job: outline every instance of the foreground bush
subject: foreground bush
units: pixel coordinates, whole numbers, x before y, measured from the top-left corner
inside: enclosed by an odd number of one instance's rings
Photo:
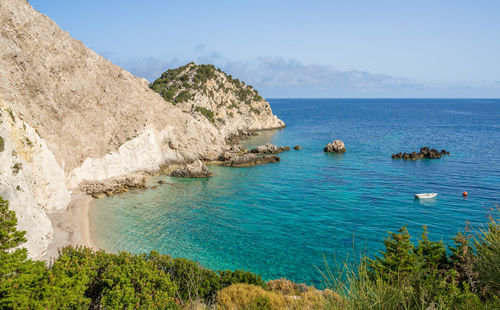
[[[340,294],[343,298],[330,300],[329,308],[338,309],[500,309],[500,297],[498,288],[500,284],[500,227],[493,216],[487,227],[472,235],[468,227],[464,233],[459,233],[454,239],[454,243],[447,251],[442,241],[430,241],[426,227],[416,245],[412,244],[406,226],[397,233],[390,233],[385,242],[385,250],[373,260],[365,258],[357,265],[344,264],[335,266],[335,271],[343,271],[337,275],[328,265],[324,274],[328,287]]]
[[[215,308],[226,309],[500,309],[500,226],[495,216],[491,217],[488,226],[473,232],[468,228],[454,238],[454,244],[447,249],[442,242],[431,241],[425,228],[417,243],[412,244],[406,226],[396,233],[390,233],[385,242],[385,250],[373,259],[364,258],[356,265],[336,265],[332,270],[327,264],[324,274],[327,289],[320,290],[285,279],[271,280],[266,283],[259,276],[245,270],[227,271],[216,271],[210,270],[191,260],[162,255],[155,251],[148,254],[136,255],[125,252],[114,254],[83,248],[65,248],[60,251],[60,256],[48,267],[43,263],[27,259],[27,250],[19,247],[25,241],[24,232],[16,231],[17,221],[14,211],[8,211],[8,202],[0,198],[0,309],[178,309],[182,308],[197,309]]]
[[[58,258],[48,267],[42,262],[37,262],[27,259],[27,249],[17,247],[26,241],[24,232],[16,231],[17,221],[14,211],[8,211],[8,202],[0,198],[0,309],[36,309],[40,308],[51,309],[138,309],[176,309],[183,305],[196,301],[208,304],[215,302],[217,291],[232,284],[241,282],[261,285],[265,284],[259,276],[243,270],[216,272],[205,268],[195,262],[181,258],[173,258],[153,251],[148,255],[135,255],[125,252],[114,254],[79,247],[75,248],[69,247],[62,249]]]

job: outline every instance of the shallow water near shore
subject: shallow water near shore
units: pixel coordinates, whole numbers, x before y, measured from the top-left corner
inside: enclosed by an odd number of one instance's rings
[[[428,226],[431,239],[449,241],[468,222],[475,226],[487,222],[486,212],[500,202],[500,99],[270,99],[270,103],[274,113],[288,124],[286,129],[262,132],[244,142],[250,147],[269,142],[278,145],[301,145],[304,149],[280,154],[282,162],[246,168],[209,167],[215,176],[208,179],[187,179],[156,177],[149,180],[152,184],[162,179],[169,183],[152,190],[136,191],[96,200],[90,213],[92,238],[98,247],[111,251],[125,250],[138,253],[154,250],[174,256],[191,258],[212,269],[245,269],[262,274],[265,279],[284,277],[309,284],[321,284],[322,278],[316,267],[324,270],[323,255],[330,261],[335,257],[341,261],[359,251],[374,256],[381,249],[388,230],[394,231],[407,224],[414,241],[424,225]],[[449,150],[451,154],[440,159],[411,161],[392,160],[391,153],[417,151],[423,146]],[[325,154],[322,148],[334,139],[342,139],[348,150],[345,154]],[[420,192],[439,192],[435,200],[414,200],[413,195]],[[470,193],[466,200],[460,195],[463,191]]]

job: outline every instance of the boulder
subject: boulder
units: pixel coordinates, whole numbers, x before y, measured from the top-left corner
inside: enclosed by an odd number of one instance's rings
[[[428,158],[430,159],[435,158],[439,158],[441,157],[441,153],[435,149],[431,149],[427,147],[422,147],[424,148],[421,148],[419,153],[422,158]]]
[[[392,158],[395,159],[401,159],[403,155],[402,154],[401,152],[400,152],[396,154],[392,154]]]
[[[342,153],[346,152],[346,148],[344,144],[341,140],[335,140],[334,142],[328,143],[324,149],[324,152],[333,152]]]
[[[186,164],[179,168],[171,172],[170,176],[174,177],[191,178],[204,178],[209,177],[213,175],[206,167],[204,163],[199,160],[197,160],[189,164]]]
[[[300,150],[303,148],[299,145],[297,145],[292,148],[295,150]]]
[[[258,146],[250,151],[251,153],[260,154],[277,154],[285,151],[289,151],[291,147],[287,146],[281,146],[279,147],[275,145],[269,143],[267,144]]]
[[[410,154],[410,158],[411,160],[415,160],[419,158],[421,156],[416,152],[415,151]]]

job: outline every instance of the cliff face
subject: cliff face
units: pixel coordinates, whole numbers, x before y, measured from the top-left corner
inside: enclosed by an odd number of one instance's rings
[[[278,127],[281,123],[268,109],[261,115],[245,114],[226,123],[228,130],[195,112],[185,113],[183,105],[173,105],[151,90],[146,80],[134,76],[93,52],[61,29],[52,21],[32,8],[25,0],[1,0],[0,5],[0,156],[0,195],[9,200],[19,219],[19,228],[27,231],[27,247],[31,257],[37,258],[43,255],[52,238],[52,227],[46,213],[65,209],[70,199],[70,191],[76,191],[83,180],[98,181],[143,170],[155,170],[164,163],[216,158],[225,148],[225,134],[234,133],[234,129],[262,129]],[[216,118],[224,114],[205,99],[199,101],[214,111]],[[203,88],[193,93],[194,98],[203,98]]]

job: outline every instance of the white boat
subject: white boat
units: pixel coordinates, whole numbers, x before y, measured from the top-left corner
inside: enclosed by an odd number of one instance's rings
[[[415,194],[415,198],[418,199],[430,199],[434,198],[439,194],[435,193],[418,193],[420,194]]]

